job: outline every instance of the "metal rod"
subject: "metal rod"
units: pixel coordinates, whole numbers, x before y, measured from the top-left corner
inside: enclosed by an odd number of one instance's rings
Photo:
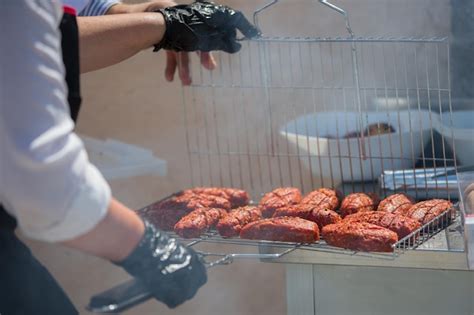
[[[437,83],[439,89],[441,84],[440,82],[439,55],[439,44],[437,44],[436,47],[436,63]],[[446,149],[445,144],[445,138],[443,133],[441,133],[442,154],[444,159],[443,163],[445,171],[446,174],[447,172]],[[443,120],[443,113],[442,106],[441,93],[442,92],[438,91],[438,103],[440,119],[441,123]],[[448,177],[447,173],[445,177],[446,181],[446,190],[448,190]]]
[[[417,91],[417,102],[418,106],[419,124],[419,132],[420,138],[419,140],[421,145],[423,146],[423,123],[421,109],[420,90],[418,89],[419,85],[418,66],[417,48],[415,46],[414,50],[415,72],[415,76]],[[422,159],[423,169],[426,170],[426,163],[425,154],[423,149],[422,152]],[[426,198],[428,198],[428,187],[426,181],[425,183],[425,190]],[[425,178],[426,176],[426,171],[425,172]]]

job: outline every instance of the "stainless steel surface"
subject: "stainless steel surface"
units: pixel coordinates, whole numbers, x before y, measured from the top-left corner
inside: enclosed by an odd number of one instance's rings
[[[364,266],[324,265],[296,264],[286,264],[288,315],[382,315],[472,315],[474,311],[474,303],[472,299],[474,287],[474,273],[467,271],[417,269],[403,268],[405,269]]]

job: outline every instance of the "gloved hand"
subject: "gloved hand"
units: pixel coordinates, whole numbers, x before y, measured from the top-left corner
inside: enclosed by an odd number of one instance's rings
[[[201,260],[193,250],[182,245],[178,241],[159,230],[149,222],[145,221],[145,232],[143,237],[136,249],[124,260],[116,264],[122,267],[131,275],[141,280],[147,287],[156,299],[165,303],[168,307],[173,308],[192,298],[200,287],[206,283],[207,279],[206,269]]]
[[[203,1],[194,3],[187,5],[179,5],[172,7],[156,10],[163,14],[166,24],[166,30],[162,41],[156,45],[154,51],[157,51],[162,48],[167,50],[182,51],[200,51],[207,52],[215,50],[221,50],[230,53],[234,53],[240,50],[241,46],[237,41],[237,28],[247,39],[257,36],[261,33],[246,19],[242,13],[225,6]]]

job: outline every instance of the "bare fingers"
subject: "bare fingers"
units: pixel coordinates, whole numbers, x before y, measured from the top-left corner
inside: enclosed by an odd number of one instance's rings
[[[213,70],[216,68],[217,64],[211,52],[198,52],[199,57],[200,55],[200,60],[201,64],[205,69],[209,70]]]

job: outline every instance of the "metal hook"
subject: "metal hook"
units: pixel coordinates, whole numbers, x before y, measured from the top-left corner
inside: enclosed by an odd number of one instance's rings
[[[341,14],[344,18],[346,26],[346,28],[351,38],[354,38],[354,34],[350,25],[348,14],[346,11],[339,7],[331,3],[326,0],[319,0],[320,3]]]

